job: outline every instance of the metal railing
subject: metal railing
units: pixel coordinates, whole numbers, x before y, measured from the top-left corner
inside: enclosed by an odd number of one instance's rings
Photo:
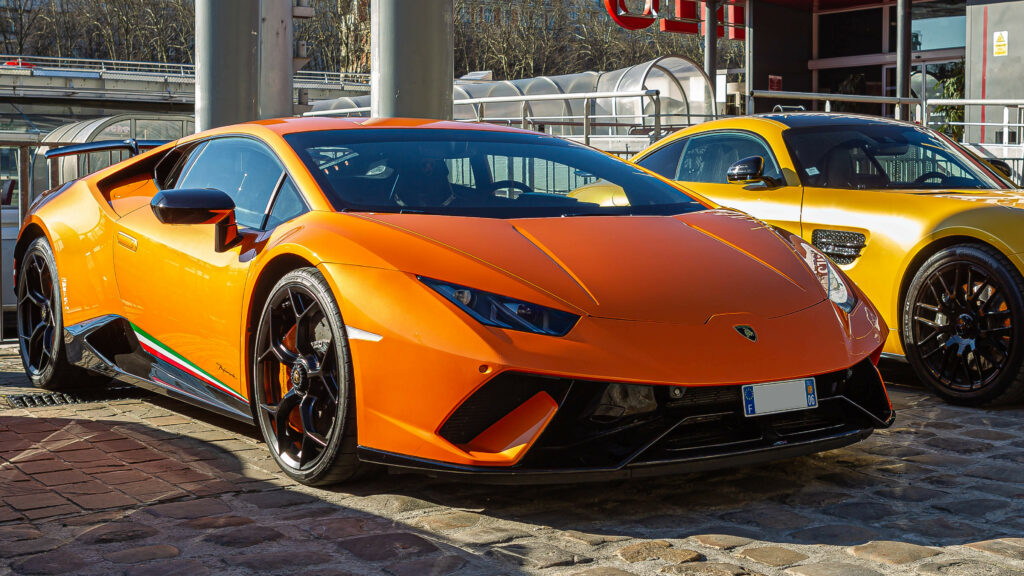
[[[1008,146],[1024,146],[1020,137],[1024,128],[1024,99],[931,99],[925,101],[925,123],[930,127],[937,125],[972,127],[994,127],[1002,130],[997,130],[997,135],[1001,131],[999,141],[987,143],[990,144]],[[932,109],[939,106],[952,107],[968,107],[972,106],[997,107],[1002,107],[1002,118],[1000,122],[975,122],[942,120],[944,121],[931,123]],[[968,143],[968,131],[963,130],[963,143]],[[1011,133],[1016,136],[1015,141],[1011,141]],[[1011,122],[1011,111],[1015,117]],[[977,144],[985,144],[983,141]]]
[[[752,90],[750,94],[751,106],[754,100],[761,98],[794,101],[801,101],[824,102],[824,112],[831,112],[832,104],[840,102],[847,103],[859,103],[885,105],[894,105],[894,118],[901,119],[903,105],[913,106],[915,118],[919,120],[924,100],[914,97],[906,97],[862,95],[783,91]]]
[[[130,73],[144,75],[176,76],[188,81],[195,78],[195,66],[191,64],[126,61],[78,58],[7,55],[0,55],[0,70],[31,70],[35,68],[100,73]],[[365,73],[298,70],[294,75],[295,81],[331,84],[351,83],[368,85],[370,75]]]
[[[592,138],[604,135],[594,133],[596,128],[607,129],[610,137],[642,137],[652,143],[661,138],[667,130],[712,119],[715,115],[682,113],[662,114],[662,102],[659,90],[639,90],[624,92],[602,92],[484,97],[455,100],[453,104],[455,108],[469,106],[473,108],[473,117],[457,119],[464,122],[491,123],[519,126],[524,129],[578,128],[581,133],[565,135],[581,137],[585,144],[590,145]],[[595,109],[597,101],[623,99],[636,98],[650,102],[650,112],[642,103],[638,113],[624,113],[598,114]],[[553,101],[572,102],[582,101],[582,114],[571,114],[555,116],[538,115],[534,113],[532,103]],[[370,114],[370,107],[354,107],[343,109],[308,112],[303,116],[322,116],[361,117]],[[505,115],[488,115],[487,106],[496,104],[519,104],[519,113],[513,116]],[[619,129],[627,132],[628,136],[617,136],[613,133]]]

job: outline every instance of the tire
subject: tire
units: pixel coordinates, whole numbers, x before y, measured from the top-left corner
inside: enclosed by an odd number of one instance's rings
[[[26,374],[34,386],[48,390],[63,390],[82,389],[108,380],[68,362],[62,336],[63,332],[62,301],[54,255],[46,238],[40,236],[29,245],[20,263],[16,289],[17,301],[17,327],[20,354]]]
[[[350,352],[340,312],[328,284],[316,268],[303,268],[286,274],[272,289],[261,311],[253,353],[253,395],[258,425],[274,459],[287,475],[305,485],[327,485],[351,480],[362,474],[368,467],[359,462],[356,452],[356,412]]]
[[[909,286],[902,307],[901,335],[907,359],[920,379],[938,395],[948,402],[966,405],[998,404],[1024,400],[1024,278],[999,251],[985,245],[961,244],[942,249],[930,257],[917,272]]]

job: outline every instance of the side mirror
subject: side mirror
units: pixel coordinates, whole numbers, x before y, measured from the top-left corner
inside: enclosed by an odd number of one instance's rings
[[[215,250],[222,253],[238,242],[240,238],[235,218],[235,205],[230,196],[220,190],[210,189],[170,189],[162,191],[155,195],[151,202],[151,207],[156,217],[161,223],[174,225],[195,224],[215,224]]]
[[[1010,165],[1003,160],[993,158],[989,158],[984,160],[998,172],[1005,177],[1012,180],[1013,176],[1013,171]]]
[[[727,180],[729,183],[742,184],[751,184],[759,182],[764,182],[763,171],[764,161],[762,157],[758,156],[752,156],[740,160],[730,166],[727,171]]]

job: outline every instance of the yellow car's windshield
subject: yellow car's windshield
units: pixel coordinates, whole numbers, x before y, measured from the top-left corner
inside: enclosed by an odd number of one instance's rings
[[[976,167],[959,151],[951,147],[924,128],[896,123],[890,124],[856,124],[819,127],[794,128],[784,132],[784,138],[798,167],[802,181],[807,186],[846,189],[989,189],[1002,187]]]

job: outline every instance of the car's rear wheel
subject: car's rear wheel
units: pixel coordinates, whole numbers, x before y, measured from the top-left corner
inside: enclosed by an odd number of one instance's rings
[[[17,330],[21,358],[27,375],[36,387],[51,390],[65,390],[84,387],[98,383],[106,379],[75,366],[68,361],[62,336],[63,322],[60,289],[54,255],[46,238],[40,237],[32,242],[20,260],[17,281]]]
[[[947,401],[971,405],[1012,402],[1024,397],[1024,278],[1000,252],[987,246],[967,244],[944,248],[929,258],[914,276],[903,303],[902,334],[906,356],[921,380]]]
[[[327,282],[315,268],[306,268],[287,273],[273,288],[263,307],[255,341],[253,379],[258,424],[274,458],[285,473],[303,484],[322,485],[340,482],[353,478],[362,468],[356,455],[356,424],[350,355],[341,315]]]

